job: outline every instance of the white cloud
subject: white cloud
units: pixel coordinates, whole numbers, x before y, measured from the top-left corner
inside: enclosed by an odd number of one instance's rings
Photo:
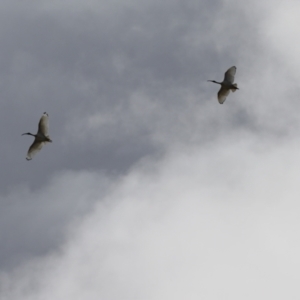
[[[296,295],[298,291],[297,268],[300,241],[297,234],[300,223],[298,218],[300,207],[299,203],[298,174],[300,159],[298,153],[299,141],[295,140],[279,146],[276,141],[266,141],[262,143],[255,137],[247,135],[239,141],[221,140],[211,146],[191,148],[172,153],[158,162],[149,161],[142,163],[120,181],[116,182],[114,188],[103,198],[97,196],[98,187],[88,191],[98,200],[97,208],[69,231],[67,240],[59,252],[32,262],[1,280],[8,285],[2,291],[3,299],[154,299],[217,299],[222,296],[226,299],[249,299],[265,297],[275,299]],[[53,189],[59,184],[54,182]]]
[[[101,91],[108,86],[97,77],[102,71],[86,78],[87,85],[81,85],[83,95],[90,86],[95,101],[87,101],[74,108],[75,117],[65,122],[65,134],[77,140],[86,153],[88,142],[92,149],[97,143],[129,137],[140,142],[145,137],[159,147],[164,156],[157,158],[152,156],[139,162],[122,179],[106,178],[98,172],[80,171],[61,175],[36,192],[24,191],[12,193],[5,200],[32,199],[29,214],[30,219],[38,216],[47,222],[32,222],[63,229],[66,238],[59,248],[41,257],[36,257],[14,270],[1,273],[1,296],[3,300],[26,299],[100,299],[109,300],[212,299],[295,298],[298,293],[297,267],[300,244],[298,237],[300,207],[299,202],[298,177],[300,161],[298,150],[299,116],[297,55],[294,49],[294,32],[290,31],[297,23],[296,12],[288,23],[289,13],[298,7],[294,1],[288,1],[285,6],[273,7],[271,2],[266,4],[237,4],[233,1],[224,1],[224,7],[218,7],[216,15],[205,14],[193,16],[191,25],[179,26],[179,31],[165,30],[165,18],[159,14],[159,22],[150,27],[152,18],[159,10],[153,6],[150,14],[139,7],[145,19],[136,17],[133,31],[125,30],[118,34],[131,14],[123,14],[119,24],[117,14],[107,15],[114,42],[127,33],[129,40],[120,38],[121,56],[114,60],[119,51],[112,55],[113,67],[121,74],[129,65],[132,78],[113,97],[109,88],[102,93],[107,102],[114,98],[115,102],[102,108],[95,82],[103,84]],[[220,106],[216,99],[217,88],[209,85],[205,80],[222,78],[224,70],[232,64],[239,66],[236,78],[241,89]],[[103,75],[115,89],[115,80],[122,84],[125,78],[116,77],[109,64],[103,70]],[[197,5],[189,1],[190,7],[174,9],[184,20]],[[181,67],[186,63],[201,71],[193,79],[187,68]],[[75,202],[82,212],[76,221],[72,217],[72,209]],[[87,215],[86,203],[97,203],[95,210]],[[170,69],[188,73],[186,81]],[[172,69],[174,64],[186,50],[189,54]],[[76,17],[85,3],[77,0]],[[45,10],[55,11],[56,7],[44,2]],[[114,4],[103,4],[110,13],[115,9]],[[11,220],[25,214],[23,206],[21,212],[12,215]],[[119,48],[113,41],[106,50]],[[30,222],[24,217],[24,228],[30,228]],[[168,64],[160,68],[167,57],[172,56]],[[30,210],[39,202],[36,215]],[[150,34],[142,39],[140,32]],[[140,46],[139,51],[133,52],[134,46]],[[74,24],[72,17],[65,24]],[[107,33],[102,25],[102,37]],[[95,2],[89,0],[88,4],[94,7]],[[141,77],[138,85],[131,84]],[[178,27],[179,21],[171,24]],[[172,39],[166,39],[172,32]],[[178,40],[177,33],[182,35]]]

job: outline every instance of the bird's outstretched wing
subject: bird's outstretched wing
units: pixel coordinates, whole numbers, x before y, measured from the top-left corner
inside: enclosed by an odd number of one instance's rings
[[[223,104],[225,101],[230,92],[231,91],[227,88],[223,87],[221,87],[218,93],[218,100],[220,104]]]
[[[224,77],[224,81],[226,81],[232,83],[234,82],[234,77],[236,73],[236,68],[237,67],[233,66],[232,67],[228,69],[225,73]]]
[[[40,151],[45,143],[46,142],[41,142],[34,140],[34,141],[30,147],[27,153],[27,157],[26,158],[27,160],[31,160],[36,153]]]
[[[45,112],[40,119],[38,127],[38,133],[45,135],[43,136],[48,136],[49,120],[48,114]]]

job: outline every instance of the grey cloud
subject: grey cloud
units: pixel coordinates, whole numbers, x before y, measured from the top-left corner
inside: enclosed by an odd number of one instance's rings
[[[42,168],[34,168],[32,175],[28,173],[26,164],[22,160],[30,141],[22,138],[16,143],[17,139],[24,129],[34,131],[41,113],[47,111],[50,116],[50,132],[54,142],[50,149],[52,153],[46,166],[49,174],[65,167],[79,169],[84,165],[88,168],[93,168],[95,159],[89,159],[89,153],[99,153],[99,161],[109,161],[100,155],[106,148],[110,148],[112,168],[116,168],[114,161],[118,160],[117,148],[123,147],[130,148],[133,154],[123,156],[119,159],[127,163],[120,164],[120,173],[129,168],[134,161],[152,152],[157,147],[150,138],[152,122],[141,124],[140,120],[131,120],[139,130],[134,132],[122,132],[123,123],[131,119],[132,114],[128,107],[133,94],[140,91],[157,104],[157,110],[170,110],[173,106],[182,108],[185,100],[178,95],[174,84],[198,92],[198,81],[197,76],[203,72],[198,53],[191,54],[184,38],[194,24],[198,11],[203,18],[207,19],[206,14],[211,8],[191,2],[182,7],[174,5],[142,4],[121,9],[114,7],[105,7],[103,14],[101,5],[91,12],[89,4],[80,11],[59,9],[59,4],[56,9],[42,1],[41,5],[28,1],[15,10],[9,5],[5,12],[10,16],[2,19],[4,31],[2,31],[1,84],[3,107],[1,111],[3,123],[0,128],[3,137],[2,156],[6,158],[3,166],[7,171],[1,182],[3,190],[13,184],[34,181],[43,184],[50,178],[41,173]],[[105,129],[100,128],[98,137],[100,141],[110,140],[105,144],[95,144],[86,138],[85,156],[79,145],[65,143],[66,136],[64,130],[72,120],[80,122],[96,111],[112,116],[113,124]],[[124,116],[114,115],[114,108],[120,105],[124,107]],[[207,45],[201,50],[208,54],[212,49]],[[16,157],[20,158],[19,166],[13,167]],[[175,90],[170,94],[164,92],[169,90]],[[144,150],[137,151],[141,144]],[[82,139],[80,131],[77,136]],[[144,115],[148,112],[142,111]]]
[[[17,266],[26,260],[29,260],[36,256],[41,256],[47,254],[54,246],[59,244],[64,240],[65,232],[70,224],[75,221],[78,217],[91,211],[95,204],[94,199],[95,186],[100,189],[97,192],[97,197],[101,197],[109,189],[110,184],[104,175],[84,172],[78,174],[71,172],[64,172],[62,173],[57,173],[47,186],[35,191],[30,190],[26,187],[17,187],[16,191],[12,191],[7,195],[1,197],[1,203],[2,207],[1,212],[0,223],[1,253],[0,258],[2,270],[9,269]]]
[[[5,245],[0,260],[0,266],[9,272],[12,268],[56,250],[70,237],[64,233],[74,218],[83,219],[96,203],[103,201],[101,189],[94,189],[99,195],[90,201],[64,192],[80,185],[72,176],[67,180],[59,176],[62,184],[52,183],[53,177],[65,172],[106,174],[113,183],[150,159],[150,166],[168,159],[172,152],[187,149],[214,148],[220,137],[227,141],[223,147],[247,139],[252,133],[257,137],[256,142],[269,151],[278,144],[287,143],[292,139],[297,143],[299,101],[297,99],[298,89],[295,85],[298,73],[285,65],[289,55],[280,58],[265,28],[270,10],[254,2],[252,7],[232,2],[158,1],[105,2],[93,1],[28,1],[20,3],[17,8],[10,2],[2,1],[0,73],[1,103],[0,118],[1,152],[1,230],[0,239]],[[46,110],[50,117],[50,134],[54,143],[46,146],[30,164],[24,158],[31,141],[29,137],[19,136],[26,131],[35,131],[39,117]],[[241,90],[231,95],[222,107],[216,101],[217,87],[207,83],[206,79],[222,79],[224,71],[232,65],[237,65],[238,69],[236,78]],[[50,187],[58,189],[52,200],[41,194]],[[227,166],[218,176],[227,178],[231,165]],[[105,178],[96,176],[101,187],[106,185]],[[73,201],[82,208],[73,210]],[[22,226],[16,226],[16,220],[22,220]],[[262,160],[257,157],[257,163],[262,164]],[[247,179],[240,186],[247,186]],[[213,172],[220,170],[215,165]],[[210,163],[215,160],[207,156]],[[45,261],[41,258],[42,268]],[[57,203],[63,204],[57,209]]]

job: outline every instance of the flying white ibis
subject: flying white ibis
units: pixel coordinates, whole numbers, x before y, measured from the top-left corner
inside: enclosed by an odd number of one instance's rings
[[[223,104],[225,101],[230,92],[230,90],[233,92],[235,92],[238,88],[236,83],[232,83],[234,82],[234,77],[236,73],[236,68],[237,67],[233,66],[230,68],[225,72],[224,79],[222,82],[218,82],[213,80],[207,80],[209,81],[221,85],[221,87],[218,93],[218,100],[220,104]]]
[[[52,142],[48,134],[48,130],[49,124],[48,115],[45,111],[39,121],[39,122],[37,134],[33,134],[29,132],[21,135],[30,135],[35,137],[34,141],[28,150],[26,160],[31,160],[34,155],[42,149],[43,145],[47,143],[48,142]]]

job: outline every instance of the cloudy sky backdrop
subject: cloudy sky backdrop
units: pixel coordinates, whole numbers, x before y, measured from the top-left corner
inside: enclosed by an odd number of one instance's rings
[[[299,85],[300,71],[300,5],[298,1],[170,0],[98,0],[8,1],[0,0],[0,134],[1,138],[0,199],[0,300],[140,300],[295,299],[299,297],[300,235],[300,89]],[[30,163],[24,159],[33,138],[20,134],[36,131],[39,119],[45,110],[49,115],[52,144],[47,145]],[[241,89],[229,96],[223,106],[217,102],[218,85],[207,83],[207,79],[222,80],[224,72],[233,65],[237,66],[236,81]]]

